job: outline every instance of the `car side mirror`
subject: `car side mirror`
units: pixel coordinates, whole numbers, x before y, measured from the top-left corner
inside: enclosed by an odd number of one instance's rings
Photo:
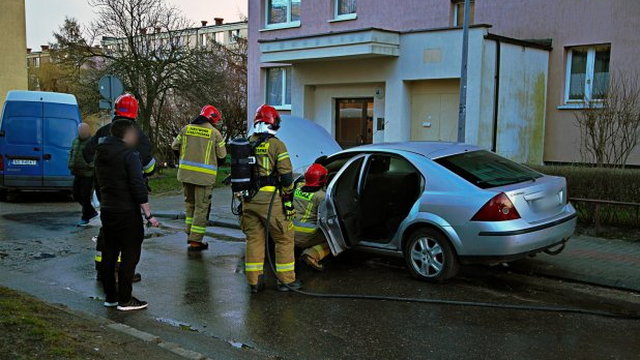
[[[329,156],[326,155],[324,155],[319,157],[313,162],[322,165],[324,165]]]

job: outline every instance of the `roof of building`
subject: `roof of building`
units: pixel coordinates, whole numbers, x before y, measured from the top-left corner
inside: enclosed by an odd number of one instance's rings
[[[6,101],[18,101],[41,102],[57,103],[64,104],[77,105],[77,101],[75,96],[71,94],[50,92],[33,91],[19,90],[13,90],[8,92],[6,99]]]

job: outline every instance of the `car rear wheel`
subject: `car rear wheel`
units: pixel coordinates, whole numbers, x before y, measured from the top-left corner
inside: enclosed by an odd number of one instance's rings
[[[419,279],[432,282],[439,282],[455,276],[459,268],[459,263],[455,251],[447,238],[437,230],[429,228],[423,228],[415,231],[410,235],[405,244],[404,253],[405,260],[412,275]]]

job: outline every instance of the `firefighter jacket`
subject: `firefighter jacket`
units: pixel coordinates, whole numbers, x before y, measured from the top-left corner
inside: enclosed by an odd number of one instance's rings
[[[258,176],[259,186],[280,186],[283,195],[291,195],[293,192],[293,173],[292,164],[285,144],[275,136],[263,134],[253,134],[248,141],[259,144],[255,147],[256,167],[256,175]]]
[[[299,184],[296,188],[293,200],[293,204],[296,211],[296,215],[294,221],[294,228],[296,232],[296,239],[297,241],[299,236],[306,237],[313,237],[319,232],[318,223],[318,210],[320,206],[325,199],[325,191],[319,189],[315,191],[309,191],[310,189],[305,188],[303,184]]]
[[[173,142],[172,149],[180,151],[180,157],[177,177],[180,182],[203,186],[210,186],[214,184],[216,180],[218,159],[224,159],[227,155],[225,142],[220,132],[207,121],[199,121],[200,116],[190,124],[183,128]]]

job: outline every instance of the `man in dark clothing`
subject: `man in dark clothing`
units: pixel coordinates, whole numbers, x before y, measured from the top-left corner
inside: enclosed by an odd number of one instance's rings
[[[78,127],[78,137],[73,141],[68,163],[68,167],[72,175],[74,175],[73,190],[74,199],[82,206],[82,215],[78,226],[85,226],[89,225],[90,221],[97,217],[98,213],[91,204],[91,199],[93,188],[93,163],[85,160],[83,156],[83,151],[91,136],[91,131],[89,125],[85,123],[81,123]]]
[[[142,166],[139,155],[135,150],[138,138],[138,132],[133,121],[121,119],[113,122],[110,130],[111,136],[103,137],[96,149],[95,165],[97,182],[100,188],[104,243],[102,252],[103,282],[106,299],[104,303],[106,307],[117,307],[118,310],[125,311],[139,310],[147,307],[147,303],[132,297],[132,282],[136,266],[139,260],[144,233],[143,221],[140,212],[141,208],[147,221],[153,226],[160,226],[159,222],[152,216],[148,198],[148,193],[142,174]],[[121,259],[116,289],[115,269],[119,255]]]
[[[116,99],[114,106],[114,110],[115,116],[113,121],[124,119],[133,121],[137,131],[138,139],[136,150],[139,154],[142,165],[142,171],[145,177],[152,175],[155,170],[155,160],[152,154],[152,147],[148,137],[135,123],[138,113],[139,104],[136,98],[130,94],[123,94]],[[100,139],[109,136],[113,122],[101,127],[96,133],[88,142],[83,150],[83,154],[86,161],[92,162],[95,156],[96,150]],[[97,280],[102,282],[102,255],[104,239],[102,228],[100,230],[96,240],[96,247],[95,266],[97,273]],[[134,281],[140,281],[141,275],[136,273]],[[101,196],[98,185],[96,185],[96,190],[99,200]]]

